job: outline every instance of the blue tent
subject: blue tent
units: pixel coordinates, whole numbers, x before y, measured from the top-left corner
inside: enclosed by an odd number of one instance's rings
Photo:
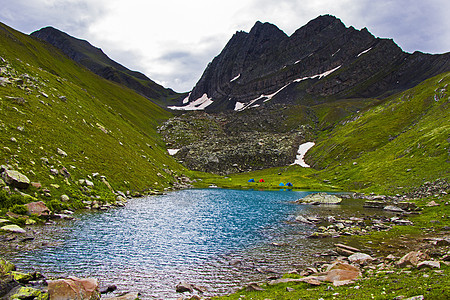
[[[280,186],[284,186],[284,183],[281,182],[279,185]]]
[[[253,179],[249,179],[248,182],[254,182],[256,181],[252,178]]]
[[[288,186],[293,186],[293,184],[289,182],[285,185]]]

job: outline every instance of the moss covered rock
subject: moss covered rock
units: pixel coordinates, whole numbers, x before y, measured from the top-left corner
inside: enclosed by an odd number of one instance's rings
[[[0,258],[0,275],[3,275],[8,273],[12,271],[15,271],[16,269],[15,265],[8,261],[2,258]]]
[[[48,293],[46,293],[40,290],[30,287],[20,287],[8,298],[11,299],[24,299],[43,300],[47,300],[50,298],[49,297]]]

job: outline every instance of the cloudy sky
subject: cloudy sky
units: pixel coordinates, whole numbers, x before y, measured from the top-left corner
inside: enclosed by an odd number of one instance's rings
[[[52,26],[78,38],[87,40],[96,47],[100,47],[111,58],[131,69],[140,71],[159,83],[180,92],[190,91],[202,74],[206,66],[222,49],[234,33],[241,30],[248,32],[257,20],[273,23],[289,35],[315,17],[325,14],[331,14],[341,19],[347,27],[352,26],[358,29],[365,27],[375,36],[393,39],[405,51],[412,52],[417,50],[430,53],[442,53],[450,51],[450,1],[445,0],[247,0],[94,0],[0,0],[0,21],[18,30],[27,34],[46,26]]]

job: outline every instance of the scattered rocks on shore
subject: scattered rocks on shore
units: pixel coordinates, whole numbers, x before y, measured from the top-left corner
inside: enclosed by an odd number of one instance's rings
[[[97,278],[84,278],[70,277],[58,279],[47,279],[41,274],[36,272],[28,273],[23,273],[16,271],[16,266],[0,257],[0,299],[7,299],[47,300],[50,299],[55,300],[84,299],[95,300],[100,298],[100,290]],[[119,296],[107,298],[113,300],[133,300],[138,299],[140,293],[134,292],[128,292]],[[115,290],[112,286],[108,286],[105,292],[111,292]]]

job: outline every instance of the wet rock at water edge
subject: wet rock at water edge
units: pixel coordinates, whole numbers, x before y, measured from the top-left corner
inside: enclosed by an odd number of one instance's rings
[[[17,225],[7,225],[0,228],[0,229],[4,231],[8,231],[14,233],[26,233],[26,230],[22,228]]]
[[[35,214],[39,216],[48,216],[50,212],[49,208],[47,207],[43,201],[37,201],[39,202],[34,202],[28,203],[25,205],[28,211],[29,216],[30,215]]]
[[[324,193],[315,193],[317,194],[312,194],[308,195],[305,197],[296,201],[296,203],[305,204],[333,204],[337,204],[341,203],[342,199],[334,195],[332,195]]]
[[[187,292],[193,293],[193,286],[191,284],[183,282],[180,282],[176,287],[176,292],[182,293]]]
[[[65,279],[51,280],[48,281],[48,292],[50,296],[50,299],[56,300],[77,299],[100,299],[98,287],[98,280],[94,278],[82,278],[70,277]]]

